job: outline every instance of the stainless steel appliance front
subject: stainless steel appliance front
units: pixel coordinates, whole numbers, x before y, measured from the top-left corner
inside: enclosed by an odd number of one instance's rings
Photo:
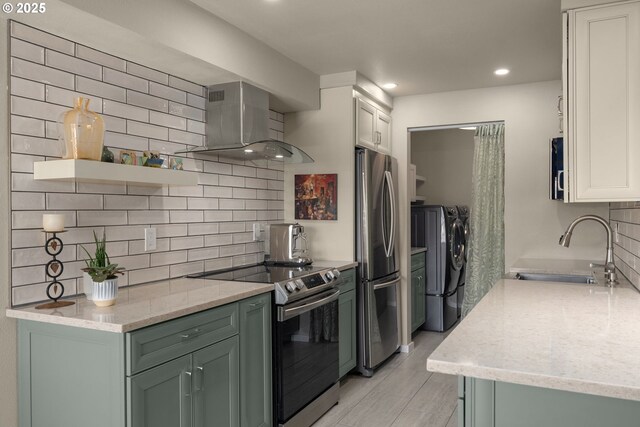
[[[366,149],[356,149],[356,171],[357,175],[356,194],[356,254],[359,262],[360,278],[358,297],[358,369],[364,376],[371,376],[374,369],[398,349],[400,342],[400,283],[398,253],[398,235],[397,162],[392,157]]]

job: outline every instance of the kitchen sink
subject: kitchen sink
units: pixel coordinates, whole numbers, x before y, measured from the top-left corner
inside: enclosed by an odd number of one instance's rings
[[[586,284],[593,284],[598,283],[593,276],[589,275],[561,274],[532,273],[518,273],[513,277],[518,280],[546,281],[553,282],[573,283]]]

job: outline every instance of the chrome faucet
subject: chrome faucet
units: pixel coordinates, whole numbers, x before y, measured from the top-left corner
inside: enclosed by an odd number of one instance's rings
[[[569,247],[573,231],[577,224],[586,220],[592,220],[598,222],[605,227],[607,234],[607,247],[606,258],[604,266],[605,276],[607,280],[606,285],[611,286],[617,283],[617,276],[615,270],[616,269],[613,256],[613,232],[608,222],[600,216],[592,215],[584,215],[574,220],[569,226],[563,235],[560,237],[559,244],[565,247]],[[597,265],[591,264],[591,268]]]

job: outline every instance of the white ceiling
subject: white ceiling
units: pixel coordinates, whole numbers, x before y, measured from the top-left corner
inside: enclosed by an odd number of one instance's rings
[[[560,79],[561,75],[561,13],[559,0],[191,0],[205,9],[236,26],[319,75],[353,70],[357,70],[379,84],[394,80],[400,86],[387,92],[395,96],[485,87]],[[509,76],[499,78],[493,75],[493,70],[502,67],[511,68]]]

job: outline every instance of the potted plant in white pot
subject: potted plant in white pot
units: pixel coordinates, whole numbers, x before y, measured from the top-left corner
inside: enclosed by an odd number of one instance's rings
[[[91,278],[93,282],[92,287],[92,299],[95,305],[101,307],[111,306],[115,303],[117,295],[118,285],[117,274],[124,274],[125,269],[117,264],[112,264],[106,251],[106,239],[105,234],[100,240],[94,232],[94,237],[96,248],[94,257],[82,246],[83,250],[87,253],[89,259],[85,261],[87,267],[83,269]]]

